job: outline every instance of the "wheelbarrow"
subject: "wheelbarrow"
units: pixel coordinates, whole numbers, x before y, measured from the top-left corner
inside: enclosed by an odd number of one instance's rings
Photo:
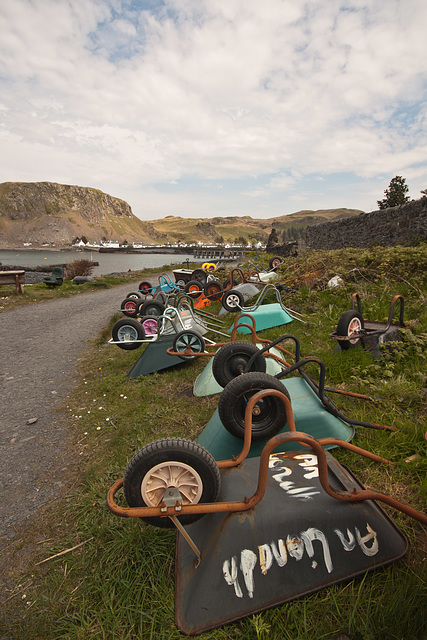
[[[168,274],[163,274],[158,277],[158,284],[156,285],[151,284],[149,281],[144,281],[140,283],[138,289],[139,293],[146,297],[147,296],[153,296],[157,293],[162,292],[164,293],[181,292],[183,291],[183,287],[179,284],[173,281]]]
[[[360,298],[358,293],[354,293],[351,298],[352,304],[352,309],[343,313],[338,322],[336,330],[329,337],[338,341],[338,347],[342,350],[347,350],[360,344],[366,349],[372,352],[375,358],[380,358],[380,345],[384,344],[390,341],[402,341],[401,329],[406,326],[403,319],[404,313],[404,299],[402,295],[398,294],[392,299],[387,322],[381,322],[373,321],[363,318]],[[393,319],[396,303],[399,303],[399,318],[398,322],[393,322]],[[355,308],[355,303],[357,303],[357,311]]]
[[[133,456],[124,474],[108,491],[107,505],[114,514],[123,517],[137,517],[157,527],[176,527],[178,531],[175,568],[175,623],[184,634],[195,635],[365,573],[395,561],[405,555],[408,545],[405,537],[376,503],[383,502],[427,526],[427,516],[380,491],[363,489],[351,472],[341,466],[325,448],[329,442],[380,463],[392,465],[390,461],[337,438],[319,439],[296,430],[290,401],[281,391],[266,389],[253,396],[246,409],[244,446],[237,457],[216,462],[209,452],[198,444],[181,438],[164,438],[146,445]],[[257,403],[269,396],[274,396],[283,404],[289,431],[275,436],[266,443],[259,457],[248,459],[252,430],[251,420]],[[277,447],[287,441],[299,444],[298,450],[290,453],[277,453]],[[128,507],[118,505],[114,497],[122,487]]]
[[[199,314],[195,314],[190,304],[181,299],[178,307],[167,307],[161,315],[137,318],[126,318],[119,320],[112,328],[112,338],[107,342],[126,350],[135,350],[147,343],[146,348],[136,364],[132,368],[127,377],[134,378],[167,368],[183,362],[183,358],[177,357],[172,358],[167,355],[167,349],[173,345],[176,337],[180,332],[193,330],[200,336],[208,332],[211,328],[205,319]]]
[[[281,295],[277,287],[271,284],[266,284],[259,293],[257,298],[251,306],[243,306],[244,302],[243,297],[237,287],[226,292],[222,299],[222,308],[219,313],[219,317],[228,311],[248,313],[254,317],[256,322],[257,331],[283,325],[295,320],[302,322],[302,314],[285,306],[282,300]],[[273,294],[277,302],[269,303],[264,302],[269,294]],[[241,333],[248,333],[248,329],[243,327]]]
[[[241,353],[233,353],[232,346],[224,346],[217,355],[219,361],[216,367],[216,372],[222,366],[225,385],[219,399],[217,408],[206,426],[197,439],[217,459],[235,455],[240,447],[240,441],[244,434],[244,419],[246,406],[251,397],[259,391],[266,389],[275,389],[287,394],[291,401],[298,430],[308,433],[318,438],[333,436],[349,441],[353,438],[356,426],[396,431],[396,427],[357,420],[346,416],[327,395],[333,393],[347,395],[368,401],[369,397],[325,386],[325,365],[319,358],[313,357],[301,358],[298,338],[290,334],[286,334],[268,344],[244,360]],[[259,455],[266,440],[276,434],[279,429],[287,430],[282,405],[273,398],[263,401],[256,407],[252,422],[253,432],[251,456]],[[274,355],[275,362],[282,365],[281,371],[274,375],[265,372],[266,366],[263,357],[269,353],[273,347],[280,349],[280,342],[292,339],[295,343],[295,363],[291,365]],[[310,363],[314,363],[319,369],[319,380],[315,381],[304,369]],[[287,377],[293,372],[297,372],[299,377]],[[214,369],[215,359],[211,368]]]

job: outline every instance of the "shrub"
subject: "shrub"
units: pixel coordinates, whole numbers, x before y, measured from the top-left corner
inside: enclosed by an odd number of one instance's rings
[[[91,275],[94,266],[90,260],[80,259],[81,260],[76,260],[68,264],[67,265],[65,270],[66,278],[70,280],[77,276],[87,276]]]

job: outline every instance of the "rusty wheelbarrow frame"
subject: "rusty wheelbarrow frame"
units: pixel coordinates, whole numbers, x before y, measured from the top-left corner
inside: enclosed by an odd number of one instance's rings
[[[222,342],[210,340],[191,329],[181,331],[179,335],[176,339],[173,346],[167,349],[168,355],[177,356],[185,360],[191,359],[195,357],[215,357],[217,351],[211,352],[206,350],[207,347],[216,349],[226,345],[237,340],[238,329],[243,327],[249,330],[252,339],[247,343],[255,345],[258,343],[266,344],[271,342],[257,336],[255,319],[249,313],[242,313],[237,316],[233,324],[230,338]],[[228,338],[229,334],[217,331],[217,333]],[[244,317],[248,318],[250,323],[241,321]],[[268,357],[274,357],[274,356],[268,353]],[[196,344],[196,349],[193,348]]]
[[[376,500],[382,502],[427,526],[427,516],[413,508],[380,491],[363,489],[350,491],[335,489],[330,485],[328,477],[328,464],[326,454],[322,447],[332,443],[377,462],[390,465],[395,463],[338,438],[327,438],[317,439],[307,434],[296,431],[290,400],[280,391],[270,389],[261,391],[252,397],[247,406],[245,417],[245,436],[242,450],[237,457],[217,462],[218,469],[238,467],[246,458],[251,447],[252,415],[256,403],[262,398],[269,395],[277,396],[284,404],[289,431],[275,436],[266,443],[260,456],[257,488],[253,495],[236,501],[183,504],[183,497],[178,489],[173,486],[166,488],[158,506],[122,507],[115,502],[115,496],[124,483],[124,478],[117,480],[107,492],[107,505],[111,512],[120,517],[143,518],[169,518],[182,534],[197,556],[196,566],[200,562],[201,556],[197,547],[176,516],[187,515],[200,516],[210,513],[230,513],[247,511],[254,508],[264,497],[267,485],[269,457],[276,447],[286,441],[296,441],[304,447],[308,447],[318,456],[319,478],[324,491],[333,498],[346,502],[361,502],[367,500]]]
[[[326,376],[326,367],[321,359],[313,356],[303,358],[301,355],[299,340],[292,334],[285,334],[273,341],[263,339],[258,340],[264,345],[262,349],[259,349],[248,359],[245,370],[241,372],[245,374],[254,369],[254,364],[257,358],[263,355],[273,359],[283,367],[283,371],[271,377],[281,380],[296,370],[318,397],[327,411],[344,422],[353,426],[359,426],[396,431],[396,427],[363,421],[350,418],[343,413],[338,408],[328,397],[325,393],[334,393],[364,400],[372,400],[369,396],[325,386]],[[305,365],[312,363],[318,366],[320,371],[319,380],[315,381],[304,369]],[[291,339],[295,344],[295,355],[283,348],[280,343]],[[274,348],[286,356],[291,356],[295,361],[292,365],[283,358],[269,351]]]
[[[363,318],[361,301],[358,292],[351,295],[352,309],[342,314],[337,326],[336,330],[329,335],[330,338],[337,340],[339,345],[342,350],[346,350],[360,342],[366,349],[372,351],[376,357],[379,357],[379,349],[380,345],[391,340],[399,340],[399,329],[406,327],[404,320],[404,299],[402,295],[398,294],[393,297],[390,306],[387,322],[378,322]],[[399,304],[399,317],[398,322],[393,322],[396,304]]]

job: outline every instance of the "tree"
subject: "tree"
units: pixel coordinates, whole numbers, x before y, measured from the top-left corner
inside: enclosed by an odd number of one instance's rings
[[[427,196],[427,189],[423,189],[425,190],[421,190],[420,192],[422,195],[423,193],[422,198],[426,198]]]
[[[380,210],[404,204],[410,200],[410,197],[406,195],[409,189],[406,183],[406,179],[401,176],[397,176],[391,180],[389,188],[384,191],[385,197],[383,200],[377,201],[378,206]]]

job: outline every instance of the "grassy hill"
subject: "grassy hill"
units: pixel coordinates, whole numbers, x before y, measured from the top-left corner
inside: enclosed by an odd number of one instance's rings
[[[281,239],[284,231],[288,233],[293,229],[295,234],[302,231],[309,225],[361,214],[361,210],[340,208],[314,211],[304,210],[287,215],[265,219],[255,219],[249,216],[244,216],[204,218],[183,218],[175,216],[168,216],[162,219],[154,220],[148,223],[165,241],[174,242],[182,242],[203,241],[214,242],[221,237],[226,242],[232,242],[236,238],[243,237],[248,240],[266,241],[273,226]]]
[[[120,199],[93,188],[47,182],[26,183],[8,182],[0,184],[0,246],[19,245],[26,241],[35,244],[49,243],[68,244],[75,238],[85,236],[89,241],[116,240],[122,243],[141,242],[145,244],[216,242],[232,242],[237,238],[244,238],[249,241],[259,241],[266,242],[273,227],[277,230],[280,240],[290,240],[299,237],[308,225],[344,217],[358,215],[362,211],[353,209],[340,209],[309,211],[305,210],[287,215],[265,219],[256,219],[246,216],[203,218],[187,218],[171,216],[156,220],[142,221],[134,215],[129,204]]]

